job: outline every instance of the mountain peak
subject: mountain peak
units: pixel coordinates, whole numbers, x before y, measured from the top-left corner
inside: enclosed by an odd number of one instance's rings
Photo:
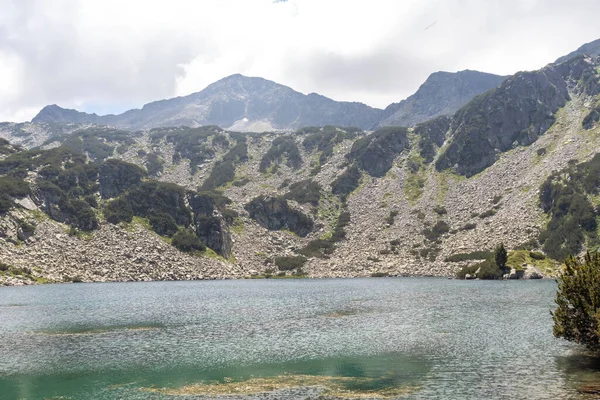
[[[61,107],[56,104],[52,104],[44,107],[40,111],[31,121],[35,123],[49,122],[66,123],[96,123],[98,116],[95,114],[88,114],[72,109],[66,109]]]
[[[572,58],[582,54],[595,56],[596,55],[600,55],[600,38],[591,42],[585,44],[581,46],[576,50],[568,54],[557,59],[554,63],[561,63],[566,61]]]
[[[397,125],[404,126],[411,126],[442,115],[451,115],[476,96],[499,85],[507,77],[471,70],[462,70],[464,71],[452,72],[440,71],[432,73],[413,95],[402,101],[388,106],[385,111],[387,115],[379,126]]]

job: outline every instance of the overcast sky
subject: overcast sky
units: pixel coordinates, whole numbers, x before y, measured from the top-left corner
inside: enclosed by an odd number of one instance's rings
[[[600,1],[595,0],[180,0],[0,0],[0,121],[28,121],[47,103],[99,114],[118,113],[154,100],[189,94],[201,90],[212,82],[234,73],[263,77],[289,86],[304,93],[317,92],[337,100],[360,101],[375,107],[384,107],[413,93],[429,74],[439,70],[452,71],[471,69],[500,74],[539,68],[585,43],[600,38]]]

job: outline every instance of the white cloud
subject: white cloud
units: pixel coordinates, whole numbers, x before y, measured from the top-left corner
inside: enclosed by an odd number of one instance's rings
[[[162,0],[158,1],[138,0],[0,0],[0,119],[29,120],[38,109],[49,103],[100,113],[117,112],[155,100],[198,91],[218,79],[234,73],[266,77],[304,92],[317,92],[339,100],[361,101],[381,107],[410,95],[430,73],[440,70],[474,69],[506,75],[524,69],[536,69],[583,44],[600,36],[595,19],[600,11],[600,2],[593,0],[401,0],[348,1],[344,0],[292,0],[276,2],[272,0]]]

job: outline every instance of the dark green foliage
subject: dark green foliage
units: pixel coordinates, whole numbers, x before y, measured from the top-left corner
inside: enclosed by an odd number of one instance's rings
[[[294,169],[300,168],[302,161],[298,147],[293,137],[289,136],[280,136],[273,140],[272,145],[262,159],[259,168],[260,172],[266,172],[269,167],[273,164],[281,164],[285,155],[287,166]]]
[[[121,222],[131,223],[133,218],[133,211],[129,202],[126,198],[120,197],[109,202],[105,207],[103,211],[104,217],[107,221],[113,224],[117,224]]]
[[[19,152],[23,151],[23,147],[16,145],[11,145],[9,141],[5,139],[1,138],[0,139],[0,155],[8,155]]]
[[[283,256],[279,257],[275,257],[274,261],[280,271],[290,271],[296,269],[300,269],[306,263],[307,259],[302,256]]]
[[[321,188],[320,184],[310,179],[305,179],[307,180],[300,181],[293,184],[289,187],[289,192],[283,197],[289,200],[294,200],[300,203],[309,203],[317,207],[321,196]]]
[[[348,160],[355,163],[358,167],[364,170],[372,176],[379,177],[383,176],[391,169],[394,159],[398,154],[409,146],[408,136],[407,135],[408,129],[403,127],[386,127],[378,130],[370,135],[355,141],[350,151],[347,155]]]
[[[495,248],[494,255],[494,260],[495,264],[500,270],[504,270],[506,267],[506,263],[508,260],[508,253],[505,248],[502,242]]]
[[[77,131],[67,135],[54,136],[47,140],[44,144],[48,144],[57,141],[61,142],[64,147],[70,149],[75,152],[87,154],[92,159],[98,161],[102,161],[112,156],[115,150],[116,144],[120,144],[121,151],[124,153],[128,147],[135,142],[130,132],[108,128],[91,127]]]
[[[105,199],[117,197],[129,189],[140,184],[142,180],[146,175],[146,171],[137,165],[114,159],[109,159],[99,167],[99,180],[101,197]]]
[[[202,190],[211,190],[224,185],[232,181],[235,176],[235,165],[244,162],[248,160],[248,149],[245,137],[241,137],[237,144],[231,148],[229,152],[224,156],[222,160],[216,163],[209,177],[205,181],[202,186]]]
[[[26,221],[19,221],[19,227],[21,230],[25,237],[29,237],[35,234],[36,230],[36,227],[30,223]]]
[[[234,220],[239,216],[239,213],[237,211],[229,209],[225,209],[222,211],[222,215],[228,224],[233,224]]]
[[[445,207],[440,205],[436,205],[433,210],[436,214],[441,215],[447,214],[447,211]]]
[[[243,178],[242,178],[233,182],[233,186],[240,187],[242,187],[249,183],[251,181],[249,178],[245,177]]]
[[[587,253],[583,263],[571,256],[565,262],[565,268],[558,279],[558,289],[556,297],[557,308],[553,314],[554,325],[553,330],[554,336],[578,343],[593,351],[600,351],[600,256],[597,252],[592,255]]]
[[[164,170],[164,161],[155,153],[150,153],[146,155],[146,160],[145,165],[150,176],[157,176],[161,174]]]
[[[542,260],[546,259],[546,257],[543,253],[539,252],[530,251],[529,254],[530,257],[535,260]]]
[[[414,130],[414,133],[419,136],[419,153],[426,163],[428,164],[432,162],[436,154],[436,147],[438,148],[442,146],[445,140],[445,135],[449,128],[451,119],[446,116],[442,116],[417,125]]]
[[[486,211],[480,214],[479,213],[479,218],[484,219],[492,216],[496,214],[498,212],[494,209],[490,209]]]
[[[484,260],[489,259],[495,254],[489,251],[476,251],[469,253],[460,253],[454,254],[444,259],[445,262],[458,262],[472,260]]]
[[[344,202],[349,195],[359,186],[361,177],[361,173],[356,165],[351,165],[340,175],[335,179],[331,185],[332,189],[332,193],[339,196]]]
[[[59,205],[60,209],[64,216],[64,222],[82,231],[91,231],[98,228],[98,221],[95,213],[88,203],[79,199],[68,199],[60,202]]]
[[[209,137],[219,134],[224,130],[215,126],[204,126],[197,128],[189,128],[185,127],[172,129],[164,128],[153,129],[151,132],[151,141],[157,142],[164,138],[169,143],[174,144],[174,151],[173,162],[178,163],[182,158],[186,158],[190,160],[190,169],[193,174],[197,172],[198,166],[215,155],[214,151],[210,148],[208,141]]]
[[[438,221],[433,227],[424,229],[422,233],[429,241],[436,241],[443,235],[449,232],[450,228],[448,224],[444,221]]]
[[[178,231],[178,227],[175,221],[171,215],[164,213],[158,213],[150,215],[149,220],[150,225],[153,230],[157,233],[162,236],[170,237],[174,235]]]
[[[395,218],[398,214],[399,212],[395,210],[391,210],[389,213],[389,214],[385,219],[386,223],[393,226]]]
[[[30,192],[29,184],[21,179],[9,176],[0,177],[0,214],[5,213],[14,207],[15,204],[11,198],[21,198],[27,196]]]
[[[382,277],[387,277],[390,275],[386,272],[374,272],[370,274],[370,276],[375,278]]]
[[[593,95],[598,91],[597,73],[593,64],[587,62],[582,58],[576,58],[556,66],[551,66],[538,71],[518,73],[504,81],[498,88],[490,90],[478,96],[455,113],[450,131],[451,142],[435,163],[438,171],[456,167],[456,172],[467,177],[474,175],[496,162],[498,152],[505,152],[517,145],[527,146],[534,142],[555,123],[555,113],[570,100],[568,83],[578,82],[575,91]]]
[[[326,126],[322,128],[304,128],[296,133],[298,134],[309,133],[307,137],[303,141],[303,145],[308,152],[314,151],[315,149],[320,152],[318,165],[315,167],[313,175],[314,175],[320,171],[320,167],[326,163],[333,154],[333,150],[335,145],[342,142],[347,139],[351,139],[357,136],[357,133],[361,131],[356,128],[338,128],[331,126]]]
[[[340,241],[345,239],[346,235],[345,227],[350,223],[351,216],[349,211],[343,210],[339,215],[330,238],[326,239],[318,239],[312,240],[303,248],[298,252],[307,257],[327,258],[328,255],[332,254],[335,249],[335,244]]]
[[[539,195],[540,205],[543,211],[552,217],[546,228],[540,233],[539,240],[545,253],[552,258],[560,260],[566,258],[570,254],[578,254],[586,242],[593,246],[597,241],[597,233],[596,211],[588,199],[589,194],[598,194],[600,187],[600,153],[591,160],[577,165],[572,164],[564,170],[553,174],[542,184]]]
[[[61,167],[65,163],[84,165],[86,161],[86,157],[82,154],[75,152],[70,149],[63,147],[59,147],[48,150],[30,150],[13,154],[0,161],[0,174],[10,174],[15,176],[21,172],[32,171],[39,167],[50,166],[57,168]]]
[[[498,267],[496,263],[490,260],[487,260],[475,265],[478,265],[479,271],[477,277],[482,280],[494,280],[502,278],[502,270]]]
[[[198,192],[191,194],[188,198],[191,208],[194,214],[212,215],[215,210],[218,210],[222,212],[226,209],[227,205],[231,204],[231,199],[216,191],[198,191]]]
[[[467,274],[474,276],[476,272],[479,268],[479,264],[473,264],[462,267],[459,271],[458,271],[456,275],[458,279],[465,279]]]
[[[217,146],[219,147],[226,148],[228,147],[230,143],[226,136],[221,133],[218,133],[213,136],[212,142],[213,146]]]
[[[201,188],[201,190],[211,190],[217,188],[226,184],[234,179],[235,175],[235,168],[234,164],[226,162],[217,162],[213,168],[209,177],[206,179]]]
[[[191,222],[191,214],[186,205],[186,192],[184,188],[175,184],[155,181],[146,181],[137,186],[132,188],[125,194],[125,198],[129,201],[134,215],[148,218],[153,215],[164,214],[170,215],[174,220],[177,225],[189,226]]]
[[[191,229],[186,228],[178,231],[172,238],[172,245],[179,250],[184,252],[201,251],[206,250],[206,247]]]
[[[591,129],[594,127],[595,123],[599,121],[600,119],[600,107],[599,107],[592,109],[584,118],[582,122],[582,127],[587,130]]]

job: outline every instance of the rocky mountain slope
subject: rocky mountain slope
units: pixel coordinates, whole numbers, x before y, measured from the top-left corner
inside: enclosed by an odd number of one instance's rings
[[[382,126],[394,125],[411,126],[440,115],[450,115],[477,95],[498,85],[505,77],[473,71],[462,71],[457,73],[441,72],[432,74],[414,95],[399,103],[392,104],[384,110],[369,107],[361,103],[338,102],[314,93],[305,95],[285,86],[264,79],[233,75],[212,84],[202,91],[187,96],[158,101],[144,105],[142,109],[131,110],[119,115],[100,116],[62,108],[56,105],[45,106],[33,119],[33,123],[78,124],[107,125],[129,130],[143,130],[152,128],[184,125],[191,127],[215,125],[231,130],[257,132],[273,130],[294,130],[309,126],[353,126],[367,130]]]
[[[140,109],[130,110],[122,114],[101,116],[61,108],[55,105],[46,106],[31,122],[79,123],[109,125],[123,129],[134,130],[183,125],[193,127],[208,125],[215,125],[239,131],[264,131],[278,129],[295,129],[306,126],[338,125],[343,126],[355,126],[365,129],[371,128],[378,122],[383,111],[355,102],[338,102],[314,93],[305,95],[290,88],[265,79],[248,77],[237,74],[217,81],[201,91],[187,96],[153,102],[145,105]]]
[[[379,126],[412,126],[439,116],[451,115],[471,100],[476,96],[498,86],[506,77],[475,71],[466,70],[454,73],[446,72],[438,72],[431,74],[415,93],[403,101],[389,105],[384,111],[385,117],[379,122]]]
[[[584,55],[596,56],[600,55],[600,38],[591,42],[585,44],[580,47],[576,50],[564,56],[558,58],[554,63],[561,63],[566,61],[572,58],[577,56]]]
[[[240,134],[214,126],[162,128],[132,132],[101,126],[37,123],[0,125],[0,155],[0,281],[11,284],[23,282],[230,278],[261,275],[327,277],[398,275],[450,275],[502,242],[514,252],[510,264],[517,269],[533,265],[551,273],[555,257],[599,246],[597,227],[600,157],[594,157],[600,147],[600,58],[579,56],[537,71],[517,74],[464,106],[451,117],[439,117],[413,127],[385,127],[371,133],[355,128],[302,128],[293,133]]]

